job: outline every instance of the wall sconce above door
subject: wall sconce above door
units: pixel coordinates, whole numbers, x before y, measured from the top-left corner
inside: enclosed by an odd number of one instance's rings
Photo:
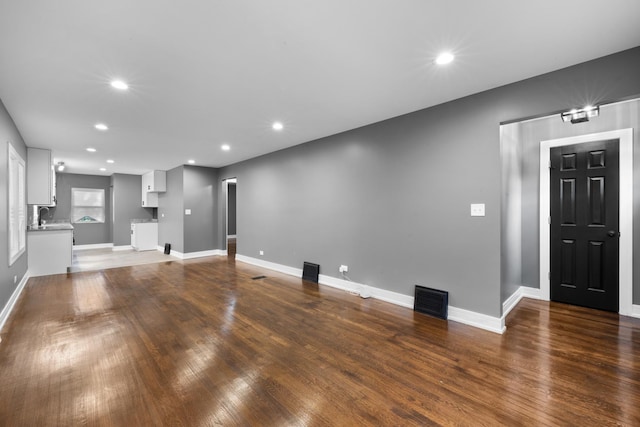
[[[561,113],[561,117],[564,123],[569,121],[573,124],[578,123],[589,121],[591,117],[595,117],[599,116],[599,106],[587,106],[581,109],[573,109],[570,111]]]

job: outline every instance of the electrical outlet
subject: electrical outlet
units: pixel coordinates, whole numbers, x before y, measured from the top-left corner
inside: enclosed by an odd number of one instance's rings
[[[262,257],[264,255],[264,251],[262,250],[260,250],[259,253]]]
[[[346,265],[341,265],[339,268],[339,272],[342,273],[348,272],[348,266]]]
[[[481,203],[483,204],[471,204],[471,208],[470,210],[471,216],[481,216],[481,217],[485,216],[485,204]]]
[[[185,215],[191,215],[191,209],[185,209]]]

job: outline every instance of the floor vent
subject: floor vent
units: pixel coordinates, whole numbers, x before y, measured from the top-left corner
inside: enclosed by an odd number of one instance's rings
[[[447,319],[448,299],[448,292],[415,285],[414,311],[429,315],[446,320]]]
[[[267,277],[263,275],[261,275],[259,276],[252,277],[252,281],[253,280],[265,279]]]
[[[310,281],[318,283],[319,272],[320,266],[317,264],[310,263],[308,262],[304,262],[302,278],[304,280]]]

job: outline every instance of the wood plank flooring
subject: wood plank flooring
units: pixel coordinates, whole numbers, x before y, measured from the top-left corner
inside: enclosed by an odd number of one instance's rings
[[[478,426],[561,425],[573,426],[640,425],[640,320],[609,313],[525,299],[507,318],[508,331],[503,336],[453,322],[440,321],[385,302],[360,297],[220,257],[212,257],[69,274],[31,278],[2,332],[0,348],[0,425],[13,426],[246,426],[459,425]]]

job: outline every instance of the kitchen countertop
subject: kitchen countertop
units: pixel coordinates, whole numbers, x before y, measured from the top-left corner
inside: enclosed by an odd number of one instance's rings
[[[47,223],[49,224],[44,224],[40,226],[29,226],[26,230],[36,232],[47,231],[73,230],[75,228],[69,223]]]

